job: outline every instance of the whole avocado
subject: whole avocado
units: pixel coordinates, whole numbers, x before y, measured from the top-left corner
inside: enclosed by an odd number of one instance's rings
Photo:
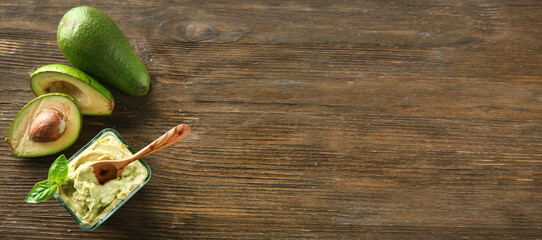
[[[122,92],[132,96],[142,96],[148,93],[150,82],[150,78],[147,70],[128,42],[123,34],[113,20],[104,13],[96,8],[85,6],[80,6],[71,9],[63,16],[59,24],[57,32],[57,42],[60,50],[67,60],[76,67],[93,76],[105,83]]]

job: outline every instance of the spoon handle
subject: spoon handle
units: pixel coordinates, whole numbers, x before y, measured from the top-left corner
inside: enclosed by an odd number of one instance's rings
[[[191,130],[189,126],[185,124],[181,124],[176,126],[148,145],[133,155],[130,159],[139,159],[143,157],[153,153],[161,149],[169,146],[185,138],[189,134]]]

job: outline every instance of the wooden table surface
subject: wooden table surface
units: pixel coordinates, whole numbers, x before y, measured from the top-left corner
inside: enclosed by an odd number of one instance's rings
[[[103,10],[117,23],[151,73],[151,90],[146,97],[130,97],[115,90],[116,106],[113,115],[104,117],[85,117],[81,137],[64,153],[69,157],[101,130],[109,127],[117,129],[136,150],[141,148],[176,124],[187,122],[194,130],[185,141],[145,158],[152,169],[152,178],[145,187],[98,229],[89,232],[82,230],[55,199],[38,204],[26,204],[24,198],[35,182],[46,179],[49,166],[56,156],[27,159],[14,157],[5,142],[0,145],[0,239],[93,239],[110,238],[147,239],[276,238],[337,239],[533,239],[542,237],[542,1],[437,1],[323,1],[119,1],[113,4],[102,1],[1,1],[0,9],[0,133],[5,136],[12,121],[20,109],[34,97],[29,85],[29,75],[38,67],[53,63],[69,64],[56,46],[56,31],[59,20],[66,11],[78,5],[90,5]]]

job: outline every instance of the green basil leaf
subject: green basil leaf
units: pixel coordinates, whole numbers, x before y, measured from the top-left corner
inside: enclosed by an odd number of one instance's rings
[[[60,155],[53,163],[50,168],[49,170],[49,174],[48,175],[49,179],[55,182],[59,185],[63,184],[67,177],[68,173],[68,164],[65,155]]]
[[[28,203],[38,203],[46,200],[52,197],[56,192],[57,188],[57,184],[54,182],[50,180],[47,180],[36,183],[24,200]]]

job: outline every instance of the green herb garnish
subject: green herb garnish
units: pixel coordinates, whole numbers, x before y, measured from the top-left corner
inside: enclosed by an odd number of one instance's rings
[[[59,185],[63,184],[67,177],[68,173],[68,164],[65,155],[60,155],[52,164],[49,170],[48,176],[49,180],[47,180],[36,183],[27,196],[26,195],[25,201],[28,203],[38,203],[46,200],[50,198],[55,194],[57,189]]]

